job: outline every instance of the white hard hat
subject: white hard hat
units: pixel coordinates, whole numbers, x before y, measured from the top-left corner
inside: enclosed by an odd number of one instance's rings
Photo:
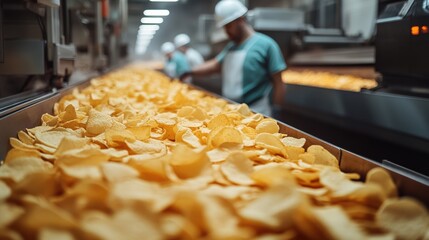
[[[188,35],[184,34],[181,34],[177,35],[174,39],[174,43],[177,48],[180,47],[181,47],[190,43],[190,37]]]
[[[243,16],[247,13],[248,9],[242,3],[237,0],[222,0],[216,5],[215,10],[215,12],[217,24],[217,27],[222,27],[231,22]]]
[[[165,42],[161,47],[161,51],[165,54],[171,53],[175,51],[175,48],[173,43],[169,42]]]

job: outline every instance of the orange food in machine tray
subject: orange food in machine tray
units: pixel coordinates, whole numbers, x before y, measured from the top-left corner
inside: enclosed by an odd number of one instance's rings
[[[373,88],[377,86],[377,82],[375,80],[356,77],[348,75],[339,75],[331,73],[325,72],[320,72],[304,71],[300,72],[287,70],[282,73],[282,78],[284,83],[293,84],[303,85],[334,89],[359,92],[363,88],[369,89]]]

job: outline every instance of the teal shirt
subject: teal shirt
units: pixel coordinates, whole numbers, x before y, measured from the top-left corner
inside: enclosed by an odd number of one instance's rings
[[[174,76],[170,76],[170,77],[177,78],[179,77],[186,72],[190,71],[191,69],[186,57],[183,53],[179,52],[174,52],[170,60],[169,60],[166,62],[171,63],[175,64],[176,68],[176,70]]]
[[[243,66],[243,89],[242,102],[243,102],[249,105],[257,101],[272,91],[272,75],[286,69],[286,65],[280,49],[277,43],[270,37],[261,33],[256,33],[240,45],[235,44],[234,42],[230,42],[216,58],[219,63],[222,63],[227,53],[231,51],[237,51],[246,48],[248,44],[252,44],[246,55]]]

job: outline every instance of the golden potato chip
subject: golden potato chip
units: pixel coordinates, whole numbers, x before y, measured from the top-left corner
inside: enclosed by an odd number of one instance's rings
[[[135,137],[136,139],[141,141],[145,141],[150,138],[151,131],[151,127],[149,126],[141,126],[139,127],[135,127],[127,128],[127,130],[131,132]]]
[[[53,228],[68,229],[72,229],[77,227],[77,222],[71,214],[42,198],[36,198],[28,195],[23,198],[24,202],[29,206],[26,213],[22,217],[19,222],[20,225],[28,229],[35,230],[40,229],[44,227],[49,226]]]
[[[258,113],[257,114],[253,114],[248,116],[240,122],[248,126],[254,128],[258,125],[258,123],[264,119],[264,116]]]
[[[235,108],[237,112],[246,117],[246,116],[250,116],[252,113],[252,112],[248,106],[247,104],[238,104],[240,105],[236,105]]]
[[[329,239],[355,239],[357,240],[362,239],[366,239],[366,235],[360,227],[349,218],[341,208],[337,207],[325,207],[321,208],[314,208],[313,213],[318,221],[322,226],[327,234]]]
[[[288,169],[283,167],[278,166],[276,167],[269,167],[256,170],[251,174],[251,177],[256,183],[265,187],[269,187],[287,181],[292,181],[292,182],[296,179]]]
[[[173,113],[165,112],[167,113],[163,113],[156,115],[154,119],[159,123],[159,124],[167,126],[174,126],[176,123],[177,115]]]
[[[229,202],[221,198],[209,197],[203,196],[205,195],[201,195],[197,198],[202,206],[211,206],[207,208],[203,207],[204,213],[204,220],[207,226],[208,233],[210,238],[215,239],[248,239],[252,234],[251,230],[239,226],[240,222],[235,213],[232,209],[233,209]]]
[[[12,204],[11,204],[4,202],[0,202],[0,213],[1,211],[0,218],[0,229],[2,229],[0,232],[11,224],[15,222],[17,220],[25,213],[25,209],[19,206]]]
[[[287,152],[288,159],[296,161],[300,159],[300,155],[305,153],[305,149],[301,147],[287,146],[285,146],[286,154]]]
[[[5,200],[10,197],[12,192],[9,186],[4,182],[0,180],[0,202]]]
[[[90,134],[97,135],[103,132],[112,127],[113,123],[113,120],[110,115],[100,112],[94,109],[89,110],[88,119],[86,126],[86,129]]]
[[[395,234],[398,239],[419,239],[423,238],[426,233],[429,226],[429,216],[427,211],[423,204],[415,200],[410,198],[405,197],[400,199],[389,199],[385,201],[378,211],[376,216],[377,223],[385,229],[390,231]]]
[[[214,147],[220,147],[224,144],[241,144],[243,141],[241,134],[239,131],[232,127],[223,127],[212,131],[209,136],[209,143]]]
[[[61,116],[61,120],[64,122],[70,121],[76,119],[77,117],[77,115],[75,107],[71,104],[70,104],[66,106],[65,109],[64,113]]]
[[[69,150],[58,155],[59,159],[56,163],[63,165],[72,166],[97,166],[109,160],[110,156],[105,153],[101,150],[96,148],[88,147],[89,146],[82,148]]]
[[[22,141],[24,143],[30,145],[34,144],[35,140],[36,139],[34,139],[26,133],[23,131],[19,131],[18,134],[18,139]]]
[[[79,138],[75,136],[65,136],[61,141],[59,145],[54,154],[58,156],[63,154],[68,151],[76,149],[80,149],[89,144],[89,139],[81,138]]]
[[[307,150],[307,152],[312,154],[315,156],[315,160],[314,164],[318,164],[335,167],[339,168],[339,162],[334,155],[333,155],[321,146],[317,145],[311,145]]]
[[[182,142],[193,148],[198,148],[202,146],[198,138],[193,133],[190,128],[181,127],[176,133],[176,134],[175,138],[176,142]]]
[[[246,220],[257,226],[263,226],[263,227],[275,230],[283,230],[290,229],[293,224],[293,216],[300,205],[306,203],[307,199],[297,191],[294,184],[289,182],[284,182],[279,185],[275,185],[260,195],[260,197],[252,201],[239,211],[240,216]]]
[[[3,163],[6,163],[12,161],[17,158],[26,157],[39,158],[41,157],[41,153],[36,150],[28,150],[18,149],[12,148],[7,154]]]
[[[36,147],[32,145],[26,144],[15,138],[10,138],[9,140],[10,144],[13,148],[25,151],[33,150],[37,150],[37,148]]]
[[[84,231],[91,234],[91,236],[95,236],[100,239],[112,240],[119,239],[126,239],[135,240],[140,239],[144,236],[150,236],[151,239],[163,239],[163,235],[151,216],[144,216],[129,209],[125,209],[117,212],[111,217],[110,217],[103,213],[88,215],[83,218],[81,225]]]
[[[298,148],[304,147],[305,143],[306,143],[306,139],[304,138],[299,138],[289,137],[285,137],[281,139],[281,141],[285,146],[300,147]]]
[[[185,145],[178,144],[173,150],[171,158],[169,160],[170,165],[171,165],[178,177],[183,179],[196,177],[202,173],[206,169],[210,166],[210,162],[205,152],[204,151],[196,152],[191,149]]]
[[[266,148],[270,153],[281,155],[288,159],[288,156],[285,148],[283,144],[278,138],[271,134],[267,133],[261,133],[259,134],[258,134],[255,140],[257,146],[264,148]]]
[[[43,229],[39,231],[38,238],[40,240],[54,240],[52,239],[59,240],[72,240],[76,239],[70,232],[62,230],[47,228],[43,228]]]
[[[13,161],[8,161],[0,167],[0,179],[10,179],[16,182],[20,181],[27,175],[31,173],[42,171],[47,171],[52,168],[52,164],[35,157],[20,157],[12,160]]]
[[[230,153],[228,151],[219,149],[214,149],[209,151],[208,150],[207,154],[209,158],[212,163],[216,163],[225,161],[228,156]]]
[[[66,129],[60,128],[56,128],[51,130],[40,132],[36,132],[35,135],[36,140],[41,143],[47,146],[55,149],[58,148],[59,144],[60,144],[62,139],[67,136],[76,136],[78,135],[74,132]]]
[[[142,203],[154,212],[158,212],[162,211],[167,207],[171,205],[173,201],[173,194],[163,191],[159,185],[152,182],[148,182],[140,179],[132,179],[115,183],[114,184],[110,191],[110,195],[109,203],[115,208],[119,209],[134,203],[138,202]]]
[[[149,139],[147,142],[139,141],[129,142],[127,141],[125,142],[129,149],[134,153],[139,154],[143,154],[147,153],[152,154],[158,153],[162,154],[162,155],[166,153],[166,147],[164,143],[158,140],[153,139]]]
[[[392,179],[386,170],[385,170],[381,168],[372,168],[367,174],[366,178],[366,182],[379,185],[381,188],[386,194],[386,196],[391,198],[393,197],[397,197],[398,195],[396,187]]]
[[[207,127],[212,130],[213,130],[219,127],[220,126],[231,126],[232,124],[229,118],[224,114],[218,114],[207,123]]]
[[[255,129],[257,134],[264,133],[269,133],[271,134],[278,133],[280,129],[277,123],[278,122],[273,119],[268,118],[263,120],[256,126],[256,128]]]
[[[101,164],[101,169],[103,173],[105,178],[110,182],[117,182],[126,180],[138,177],[139,176],[139,172],[135,169],[131,167],[124,164],[111,162],[106,162]]]
[[[132,142],[136,141],[136,137],[133,134],[133,133],[127,130],[117,130],[109,129],[105,131],[105,137],[108,145],[114,147],[116,147],[126,142],[128,143],[128,142],[132,143]]]
[[[30,194],[35,196],[50,197],[54,196],[61,192],[61,189],[58,176],[52,168],[51,170],[47,171],[40,171],[32,173],[27,174],[22,180],[14,185],[14,192],[21,194]]]
[[[163,182],[171,180],[167,168],[167,159],[165,158],[154,158],[150,159],[145,159],[141,160],[135,159],[130,159],[129,161],[129,165],[133,167],[135,169],[142,179],[153,181]]]
[[[338,170],[337,170],[330,168],[324,168],[320,173],[320,182],[332,192],[332,195],[337,197],[346,196],[350,194],[363,187],[363,183],[354,182],[350,180],[342,173]]]
[[[252,162],[247,158],[247,156],[240,152],[234,152],[229,155],[225,161],[221,166],[221,170],[225,177],[230,181],[236,184],[245,185],[250,185],[254,183],[254,182],[250,176],[252,174],[253,170]]]
[[[55,126],[58,124],[59,118],[58,116],[53,116],[47,113],[46,113],[42,115],[41,120],[46,126],[54,127]]]

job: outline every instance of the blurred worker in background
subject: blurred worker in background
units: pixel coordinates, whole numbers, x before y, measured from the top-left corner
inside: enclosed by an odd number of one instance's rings
[[[255,111],[268,116],[272,116],[271,102],[276,108],[281,105],[284,92],[281,76],[281,72],[287,68],[279,47],[275,41],[269,37],[263,34],[255,32],[246,19],[245,16],[248,10],[242,3],[236,0],[222,0],[215,6],[215,13],[218,27],[223,27],[228,37],[231,41],[219,55],[181,76],[181,80],[192,75],[198,77],[220,72],[222,73],[222,95],[234,101],[248,104],[251,109]]]
[[[178,34],[174,39],[174,43],[176,47],[177,50],[183,53],[186,57],[191,68],[191,69],[197,66],[203,64],[204,60],[202,56],[199,52],[194,49],[190,47],[190,38],[188,35],[184,34]]]
[[[180,52],[176,51],[175,52],[175,47],[173,43],[169,42],[165,42],[161,47],[161,50],[166,57],[166,61],[164,65],[164,72],[169,76],[172,78],[178,78],[185,73],[191,70],[187,60],[186,59],[185,55]]]

